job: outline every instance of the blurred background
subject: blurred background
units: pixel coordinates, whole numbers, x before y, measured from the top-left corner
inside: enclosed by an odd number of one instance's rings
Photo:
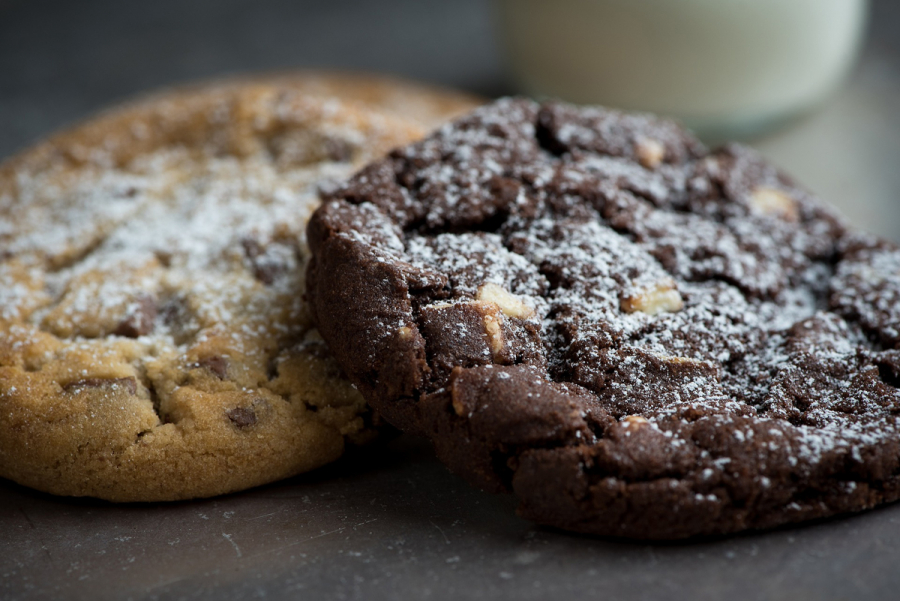
[[[576,88],[542,89],[555,84],[533,77],[535,58],[527,53],[532,31],[520,22],[514,31],[508,14],[523,15],[526,5],[539,8],[579,5],[577,1],[521,0],[381,0],[377,3],[358,0],[156,0],[152,2],[123,2],[115,0],[0,0],[0,159],[8,156],[49,132],[86,117],[105,106],[152,89],[198,80],[251,72],[305,68],[333,68],[388,73],[469,91],[488,97],[521,92],[544,92],[573,96],[592,93],[579,72],[568,73]],[[768,133],[750,137],[748,141],[827,200],[835,204],[856,224],[900,241],[900,1],[872,0],[859,58],[844,85],[814,109]],[[549,27],[547,14],[535,14],[537,56],[558,52],[591,55],[591,22],[569,36],[566,23],[558,24],[557,38],[542,37],[541,27]],[[645,0],[631,4],[691,6],[704,12],[716,2]],[[641,46],[616,27],[629,60],[639,60]],[[763,37],[758,49],[785,54]],[[812,31],[816,23],[808,18],[797,34]],[[855,0],[827,0],[836,5]],[[641,107],[666,110],[658,104]],[[630,79],[615,88],[626,89]]]

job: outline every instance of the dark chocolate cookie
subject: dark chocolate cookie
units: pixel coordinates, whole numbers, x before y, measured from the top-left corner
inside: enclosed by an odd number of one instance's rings
[[[365,398],[393,424],[429,435],[449,468],[487,490],[516,492],[523,517],[562,528],[606,535],[663,539],[762,528],[869,508],[900,497],[900,249],[886,242],[848,231],[831,210],[747,148],[733,145],[711,152],[672,122],[600,109],[506,99],[478,110],[428,138],[368,166],[333,194],[308,225],[313,261],[308,272],[308,291],[320,332]]]

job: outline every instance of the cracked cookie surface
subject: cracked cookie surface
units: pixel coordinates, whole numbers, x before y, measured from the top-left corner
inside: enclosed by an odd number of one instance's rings
[[[427,127],[471,106],[470,99],[373,79],[311,75],[218,84],[162,94],[111,112],[0,165],[0,476],[49,492],[124,501],[156,501],[208,496],[239,490],[300,473],[338,458],[346,444],[362,444],[375,437],[370,412],[360,394],[346,381],[310,323],[302,298],[306,219],[318,203],[318,192],[395,146],[419,138]],[[409,105],[415,118],[399,118]]]
[[[558,527],[603,535],[665,539],[769,527],[865,509],[900,498],[900,314],[900,253],[895,245],[849,230],[829,208],[747,148],[732,144],[711,152],[677,125],[654,117],[506,98],[482,108],[359,172],[326,200],[310,221],[308,232],[313,256],[308,272],[308,293],[316,324],[350,379],[388,422],[430,436],[439,456],[450,468],[486,490],[515,492],[523,517]]]

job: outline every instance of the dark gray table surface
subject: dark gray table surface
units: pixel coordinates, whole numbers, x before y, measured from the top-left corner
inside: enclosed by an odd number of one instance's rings
[[[445,471],[424,441],[403,436],[378,449],[347,458],[317,472],[244,493],[195,502],[127,506],[51,497],[0,479],[0,599],[320,599],[469,598],[552,599],[598,597],[614,599],[900,599],[900,505],[851,517],[771,532],[680,544],[639,544],[582,537],[534,526],[515,517],[513,498],[479,493]],[[43,135],[131,95],[153,88],[228,74],[299,67],[334,67],[389,72],[492,96],[512,92],[491,34],[489,3],[483,0],[388,0],[380,2],[205,0],[159,0],[155,2],[0,0],[0,159]],[[754,144],[848,214],[850,220],[900,240],[900,2],[875,0],[871,34],[859,67],[846,87],[819,112]]]
[[[352,457],[317,472],[243,493],[204,501],[130,506],[54,498],[7,483],[0,488],[0,598],[57,599],[387,599],[682,599],[751,600],[897,599],[900,582],[900,507],[891,507],[843,519],[777,531],[685,544],[637,544],[583,537],[537,527],[515,517],[512,497],[484,494],[467,486],[437,463],[426,442],[406,436],[365,457]]]

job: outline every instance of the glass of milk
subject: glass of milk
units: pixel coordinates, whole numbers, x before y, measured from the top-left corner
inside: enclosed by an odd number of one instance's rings
[[[829,95],[845,77],[855,61],[866,22],[867,0],[495,0],[499,30],[513,74],[524,91],[535,96],[552,96],[574,102],[650,111],[675,117],[710,140],[755,135],[815,106]]]

